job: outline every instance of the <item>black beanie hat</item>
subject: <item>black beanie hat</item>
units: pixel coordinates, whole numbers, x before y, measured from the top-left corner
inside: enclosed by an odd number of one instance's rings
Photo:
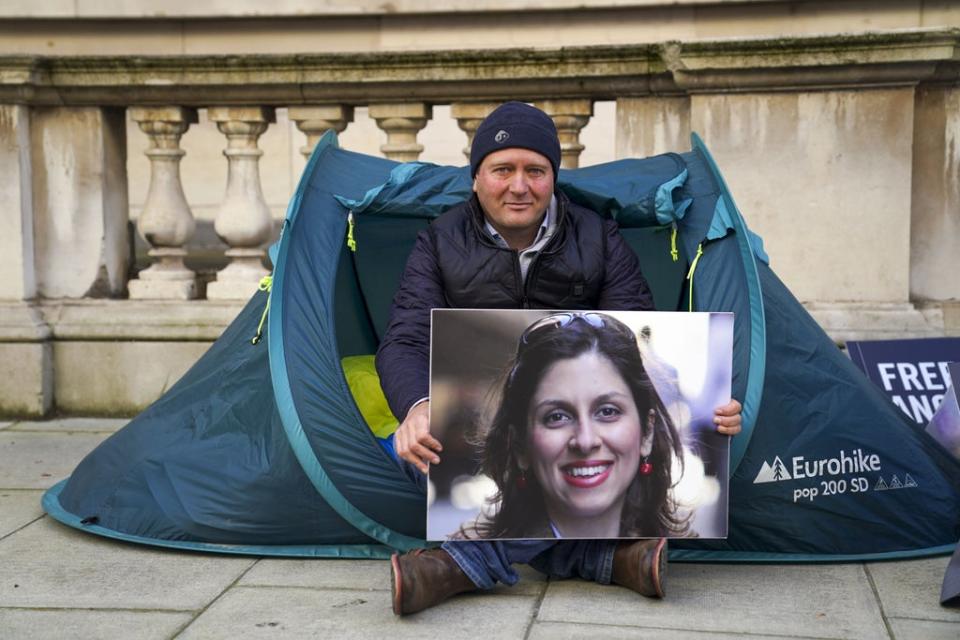
[[[557,131],[553,121],[548,115],[539,109],[521,102],[511,101],[500,105],[483,120],[477,129],[471,148],[470,158],[471,176],[475,177],[482,160],[491,153],[502,149],[517,147],[535,151],[548,159],[553,169],[555,181],[558,175],[561,153]]]

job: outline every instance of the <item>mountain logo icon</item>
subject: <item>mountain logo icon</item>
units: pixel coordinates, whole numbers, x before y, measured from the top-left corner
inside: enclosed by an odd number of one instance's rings
[[[777,456],[772,463],[764,462],[753,483],[762,483],[783,481],[792,479],[781,459]]]

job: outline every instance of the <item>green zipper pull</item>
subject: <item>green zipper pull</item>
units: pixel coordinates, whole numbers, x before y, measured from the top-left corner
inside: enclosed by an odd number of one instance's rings
[[[265,307],[256,331],[256,335],[251,340],[251,344],[256,345],[261,341],[263,330],[268,314],[270,306],[270,302],[272,295],[272,276],[269,275],[262,278],[258,286],[258,291],[265,291],[269,293]]]
[[[675,222],[670,224],[672,228],[671,235],[671,248],[670,252],[673,262],[677,262],[679,259],[679,255],[677,246],[677,242],[678,228]]]
[[[347,245],[352,252],[356,252],[356,241],[354,235],[354,218],[353,213],[351,210],[348,215],[348,222]]]
[[[703,254],[702,243],[698,245],[696,256],[691,263],[687,276],[687,280],[689,280],[689,308],[688,310],[692,312],[694,310],[693,297],[694,274],[700,258]]]

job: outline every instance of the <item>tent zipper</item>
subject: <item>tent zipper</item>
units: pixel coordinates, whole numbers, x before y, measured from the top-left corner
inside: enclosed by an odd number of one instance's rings
[[[269,275],[262,278],[258,286],[258,290],[268,292],[267,300],[257,328],[255,336],[251,340],[251,344],[256,345],[261,341],[263,331],[270,307],[270,302],[272,295],[272,276]]]
[[[679,259],[679,255],[677,245],[678,228],[676,222],[672,222],[671,225],[671,247],[670,252],[673,262],[677,262]]]
[[[687,280],[689,280],[689,307],[688,309],[691,313],[694,309],[693,287],[694,283],[694,274],[700,258],[703,254],[702,243],[698,244],[696,255],[691,263],[687,276]]]
[[[354,234],[354,217],[352,209],[348,214],[347,223],[348,221],[348,227],[347,238],[346,243],[348,247],[352,252],[356,252],[356,247],[357,245]]]

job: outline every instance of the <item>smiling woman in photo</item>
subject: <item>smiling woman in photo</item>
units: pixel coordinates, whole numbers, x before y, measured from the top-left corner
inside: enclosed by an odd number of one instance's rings
[[[683,451],[677,432],[645,369],[635,336],[628,326],[608,315],[599,313],[557,313],[534,322],[522,333],[512,365],[504,378],[495,415],[480,439],[482,450],[481,472],[493,479],[498,491],[490,501],[493,512],[460,528],[459,538],[590,538],[683,536],[688,530],[687,517],[678,514],[671,493],[674,460],[682,470]]]

